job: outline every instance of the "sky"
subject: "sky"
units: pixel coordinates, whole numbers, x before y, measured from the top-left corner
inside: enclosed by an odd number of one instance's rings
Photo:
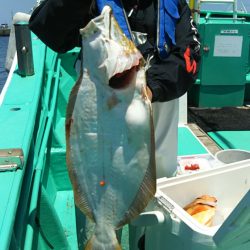
[[[37,0],[0,0],[0,23],[6,23],[10,24],[12,19],[12,15],[13,15],[17,12],[22,12],[29,13],[33,6],[35,5],[36,1]],[[238,5],[240,10],[242,8],[241,1],[243,2],[249,13],[250,11],[250,0],[238,0]]]
[[[0,0],[0,23],[6,23],[10,24],[12,19],[12,14],[13,16],[16,12],[20,12],[29,13],[32,7],[35,5],[36,1],[37,0]]]

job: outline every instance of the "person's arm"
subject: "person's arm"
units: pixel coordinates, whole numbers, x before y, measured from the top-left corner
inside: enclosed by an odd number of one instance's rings
[[[190,10],[185,0],[180,0],[179,7],[180,18],[177,23],[176,30],[176,45],[172,49],[167,59],[163,60],[156,58],[152,59],[150,67],[147,72],[147,83],[152,93],[152,102],[158,101],[161,102],[173,100],[183,95],[190,87],[194,83],[196,79],[199,66],[200,57],[199,50],[200,49],[199,36],[192,20]]]
[[[36,8],[32,14],[29,22],[29,26],[32,32],[34,32],[46,45],[52,49],[57,52],[63,53],[75,47],[76,46],[80,46],[80,38],[79,29],[84,27],[89,21],[95,13],[91,13],[91,10],[95,11],[93,6],[91,9],[91,5],[95,4],[95,1],[89,0],[45,0],[41,5]]]

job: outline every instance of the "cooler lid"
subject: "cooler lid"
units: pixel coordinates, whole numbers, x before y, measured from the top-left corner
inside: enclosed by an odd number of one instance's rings
[[[219,246],[224,247],[228,246],[232,247],[237,245],[238,246],[246,244],[250,244],[250,190],[248,190],[248,191],[235,208],[215,234],[213,238],[214,242]]]

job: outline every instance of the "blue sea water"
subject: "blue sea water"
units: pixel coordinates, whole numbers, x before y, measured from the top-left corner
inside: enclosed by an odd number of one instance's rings
[[[7,50],[8,45],[9,37],[0,37],[0,93],[2,89],[4,84],[7,78],[7,74],[8,75],[5,69],[5,62]]]

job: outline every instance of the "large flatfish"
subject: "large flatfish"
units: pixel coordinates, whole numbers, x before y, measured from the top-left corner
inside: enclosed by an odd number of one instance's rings
[[[151,105],[146,93],[146,87],[144,63],[142,56],[131,41],[123,34],[113,15],[110,7],[105,6],[100,16],[90,21],[88,25],[81,30],[83,50],[83,57],[82,74],[78,81],[73,88],[68,103],[66,123],[67,161],[68,169],[74,192],[75,202],[82,212],[95,222],[95,229],[92,237],[87,244],[86,249],[101,250],[121,249],[116,237],[115,231],[127,223],[141,212],[155,194],[156,182],[154,147],[154,138]]]

